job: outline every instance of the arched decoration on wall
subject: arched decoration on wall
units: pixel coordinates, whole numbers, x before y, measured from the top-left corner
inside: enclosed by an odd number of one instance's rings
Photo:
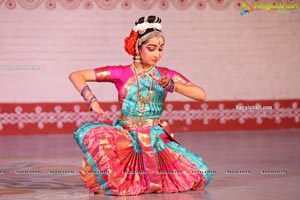
[[[9,9],[21,8],[30,10],[42,7],[42,4],[45,5],[46,9],[51,10],[55,9],[58,6],[69,10],[81,8],[90,9],[94,9],[111,10],[119,6],[125,10],[129,10],[134,7],[144,10],[148,10],[152,8],[157,7],[162,10],[166,10],[173,7],[179,10],[185,10],[194,7],[201,11],[209,8],[215,10],[221,11],[232,7],[237,10],[241,10],[243,2],[247,3],[248,5],[252,6],[256,3],[271,4],[300,4],[300,0],[252,0],[216,0],[0,0],[0,6],[5,7]]]

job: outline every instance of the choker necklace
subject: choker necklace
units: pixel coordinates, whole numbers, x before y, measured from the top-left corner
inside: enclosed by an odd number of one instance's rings
[[[146,109],[145,104],[150,103],[150,102],[152,98],[153,91],[154,85],[154,81],[152,77],[151,80],[152,78],[150,90],[149,91],[148,98],[140,96],[140,86],[139,81],[136,70],[137,68],[135,64],[133,62],[133,69],[136,80],[137,88],[137,95],[136,97],[140,105],[139,104],[138,114],[140,117],[144,113]],[[153,71],[155,67],[154,65],[148,72]],[[146,73],[145,70],[143,75],[146,76],[145,73]]]
[[[151,72],[154,70],[155,66],[156,65],[151,66],[149,70],[145,71],[147,70],[139,69],[135,63],[133,61],[133,67],[143,74],[142,77],[142,78],[146,78],[146,73]]]

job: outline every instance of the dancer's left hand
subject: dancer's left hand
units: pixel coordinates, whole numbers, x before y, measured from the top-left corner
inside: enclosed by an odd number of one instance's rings
[[[154,75],[150,75],[158,84],[164,88],[167,87],[168,83],[169,84],[170,79],[170,75],[167,73],[165,73],[165,76],[164,76],[160,78],[159,78]]]

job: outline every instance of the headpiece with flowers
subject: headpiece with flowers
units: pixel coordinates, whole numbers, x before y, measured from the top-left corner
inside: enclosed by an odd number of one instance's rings
[[[135,26],[132,29],[129,36],[125,38],[124,42],[124,46],[125,50],[128,54],[133,56],[137,56],[138,48],[142,43],[148,39],[149,39],[152,34],[158,34],[162,36],[163,36],[161,31],[162,31],[161,19],[159,17],[155,16],[146,16],[141,18],[135,22]]]

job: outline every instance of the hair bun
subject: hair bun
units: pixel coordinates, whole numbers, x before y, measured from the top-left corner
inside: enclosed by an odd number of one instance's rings
[[[157,16],[152,15],[150,16],[145,16],[138,19],[135,23],[135,25],[144,23],[148,22],[149,23],[161,23],[161,18],[160,18]]]

